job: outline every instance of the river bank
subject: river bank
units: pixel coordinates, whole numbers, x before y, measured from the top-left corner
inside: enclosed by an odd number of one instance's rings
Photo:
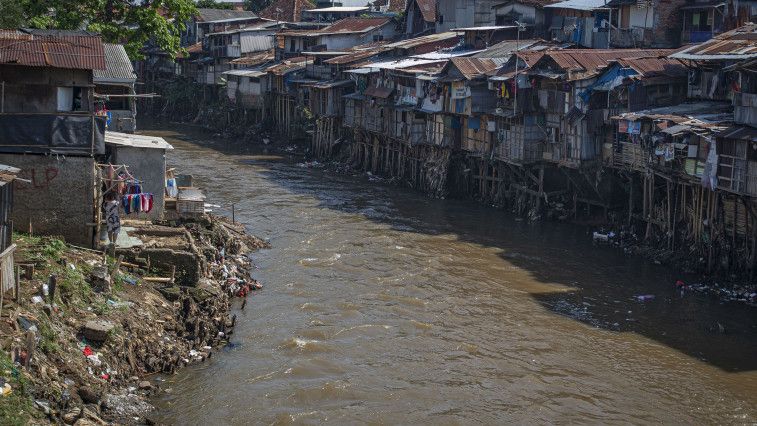
[[[630,256],[640,257],[653,264],[669,267],[675,278],[669,284],[678,291],[704,293],[726,301],[736,301],[754,306],[757,305],[757,284],[748,275],[731,273],[726,264],[715,273],[706,273],[703,268],[707,261],[694,246],[669,247],[668,240],[646,239],[638,227],[626,224],[622,214],[617,212],[593,217],[577,217],[566,213],[566,202],[554,201],[544,203],[542,212],[520,203],[510,204],[505,203],[493,204],[489,201],[467,197],[457,192],[450,197],[512,213],[528,223],[544,221],[582,226],[585,230],[585,240]],[[217,126],[212,123],[221,121],[206,121],[221,116],[228,122],[226,115],[230,109],[218,108],[211,111],[198,114],[198,123],[183,124],[173,123],[168,126],[191,126],[201,135],[192,142],[231,154],[241,154],[259,152],[283,155],[295,162],[303,169],[321,169],[327,172],[351,177],[358,180],[414,189],[421,195],[434,198],[446,198],[438,193],[430,193],[414,187],[406,180],[374,173],[353,162],[347,145],[334,149],[331,156],[325,159],[315,157],[311,151],[310,143],[307,139],[288,140],[260,124],[249,129],[242,126]]]
[[[126,424],[150,422],[152,407],[148,402],[148,397],[163,390],[155,374],[170,374],[189,364],[206,361],[233,333],[236,318],[232,313],[233,300],[261,287],[252,277],[253,265],[248,255],[268,244],[246,233],[243,227],[218,216],[207,216],[202,219],[157,225],[136,222],[123,224],[144,242],[141,246],[117,250],[114,257],[91,250],[70,246],[55,238],[16,235],[17,262],[25,271],[20,282],[20,293],[16,300],[4,300],[0,322],[3,349],[1,377],[5,386],[0,402],[0,417],[5,425],[49,422],[82,425],[115,423]]]

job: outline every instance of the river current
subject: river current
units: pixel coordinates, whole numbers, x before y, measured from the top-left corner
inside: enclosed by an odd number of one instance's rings
[[[548,222],[529,224],[498,210],[463,201],[437,200],[361,176],[345,176],[300,166],[296,161],[279,155],[226,153],[193,143],[191,137],[172,130],[150,132],[167,138],[176,149],[168,153],[168,164],[192,176],[224,214],[234,202],[236,218],[253,234],[270,239],[273,248],[253,254],[264,290],[253,294],[244,311],[237,311],[237,325],[229,346],[204,363],[164,379],[155,420],[171,424],[412,424],[592,423],[749,424],[757,423],[757,308],[675,290],[676,275],[667,268],[625,255],[617,249],[592,245],[589,228]],[[655,299],[640,301],[636,296],[649,294]]]

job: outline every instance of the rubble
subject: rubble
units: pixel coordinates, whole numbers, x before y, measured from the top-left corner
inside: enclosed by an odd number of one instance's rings
[[[46,418],[51,422],[77,425],[146,422],[144,417],[152,408],[145,398],[158,390],[161,386],[148,378],[155,373],[171,374],[181,367],[210,358],[215,348],[226,343],[233,330],[235,317],[230,314],[232,299],[263,287],[251,277],[254,267],[248,253],[268,245],[263,241],[246,234],[244,227],[219,217],[210,216],[168,228],[181,231],[182,239],[171,240],[184,252],[191,253],[200,275],[195,282],[189,284],[174,265],[176,280],[172,282],[153,282],[146,280],[151,274],[169,275],[170,259],[147,259],[141,256],[151,253],[150,249],[118,250],[118,259],[108,256],[104,265],[102,253],[69,247],[40,256],[39,251],[53,240],[22,236],[16,237],[20,259],[35,258],[35,268],[31,278],[21,282],[20,304],[10,306],[7,297],[0,327],[0,335],[11,337],[0,341],[5,352],[13,354],[13,359],[0,358],[3,394],[11,398],[26,420],[33,417]],[[29,303],[32,296],[40,297],[42,287],[51,273],[57,276],[57,294],[50,303]],[[155,247],[165,243],[161,238],[175,238],[175,233],[143,237]],[[101,292],[104,282],[110,282],[110,290]]]

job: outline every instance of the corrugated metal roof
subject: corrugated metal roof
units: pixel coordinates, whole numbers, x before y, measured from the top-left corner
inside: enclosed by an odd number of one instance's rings
[[[479,53],[477,53],[472,57],[481,58],[508,58],[515,50],[526,50],[531,46],[539,42],[543,42],[542,40],[535,39],[531,40],[505,40],[490,47]]]
[[[441,33],[433,34],[399,41],[387,44],[386,46],[390,48],[408,49],[427,44],[437,43],[449,40],[459,40],[460,36],[457,32],[443,32]]]
[[[30,66],[49,67],[72,69],[104,70],[106,68],[103,44],[100,36],[95,34],[86,32],[31,30],[23,30],[19,31],[0,31],[0,63]]]
[[[225,75],[229,75],[247,77],[259,77],[267,74],[264,72],[256,70],[229,70],[231,71],[226,71],[221,74]]]
[[[137,77],[134,71],[133,66],[127,54],[123,45],[106,43],[104,45],[106,68],[105,70],[94,70],[94,83],[134,83]]]
[[[586,11],[591,11],[596,9],[607,8],[606,0],[567,0],[552,4],[544,5],[544,8],[566,9]]]
[[[207,23],[214,22],[236,21],[243,20],[251,20],[259,17],[256,14],[250,11],[242,11],[226,9],[197,8],[198,13],[196,18],[198,22],[203,22]]]
[[[274,38],[272,37],[273,31],[269,34],[245,33],[240,34],[240,43],[241,53],[249,53],[267,51],[275,47]]]
[[[259,65],[272,60],[275,58],[274,54],[269,51],[264,52],[259,52],[251,55],[238,58],[229,62],[236,65],[248,66],[252,66]]]
[[[305,68],[308,61],[304,58],[301,57],[288,60],[270,67],[266,68],[266,71],[275,75],[284,75],[294,71],[300,70]]]
[[[277,21],[294,22],[300,22],[301,20],[302,11],[312,9],[315,7],[315,3],[310,0],[275,0],[267,7],[259,12],[260,17]]]
[[[309,12],[318,13],[337,13],[341,12],[344,13],[355,12],[368,11],[370,7],[364,6],[351,6],[353,7],[345,6],[333,6],[335,7],[330,7],[314,9],[310,9]]]
[[[737,60],[757,58],[757,24],[748,24],[746,25],[719,35],[708,41],[692,46],[683,49],[671,55],[672,58],[691,60]]]
[[[324,63],[335,65],[340,65],[349,64],[358,61],[366,59],[379,54],[387,50],[387,49],[379,47],[380,48],[371,49],[363,51],[346,54],[335,58],[324,60]]]
[[[639,57],[637,58],[623,58],[616,60],[620,65],[634,70],[644,77],[661,76],[679,77],[687,75],[688,70],[684,63],[677,59],[666,57]]]
[[[489,58],[475,58],[457,57],[455,58],[451,58],[448,67],[453,66],[458,69],[465,78],[469,80],[485,75],[485,74],[493,71],[499,66],[496,62]]]
[[[733,126],[715,135],[716,137],[721,138],[735,139],[746,140],[753,142],[757,142],[757,129],[749,126]]]
[[[364,33],[381,27],[391,22],[391,18],[381,17],[379,18],[347,18],[340,20],[329,26],[317,32],[319,35],[338,34]]]
[[[167,150],[174,150],[173,146],[168,143],[164,139],[160,137],[122,133],[105,130],[105,143],[114,145],[125,146],[140,148],[160,149]]]
[[[608,66],[609,61],[624,58],[632,58],[641,57],[652,58],[668,55],[673,51],[668,49],[566,49],[564,50],[553,50],[544,52],[544,57],[540,61],[547,57],[551,58],[559,68],[568,73],[568,80],[585,79],[595,75]]]

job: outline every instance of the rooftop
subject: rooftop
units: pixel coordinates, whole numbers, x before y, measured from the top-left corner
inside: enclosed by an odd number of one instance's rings
[[[198,22],[204,22],[208,23],[247,20],[258,18],[256,14],[250,11],[243,11],[223,9],[200,8],[196,18]]]
[[[588,11],[599,9],[607,8],[606,0],[566,0],[557,3],[549,4],[543,6],[544,8],[565,9]]]
[[[59,31],[22,29],[24,30],[0,30],[0,63],[29,66],[50,67],[69,69],[106,70],[105,55],[102,41],[99,35],[83,31]]]
[[[340,20],[329,26],[319,31],[318,33],[323,35],[330,34],[339,34],[343,33],[347,34],[354,33],[364,33],[381,27],[391,22],[391,18],[383,17],[379,17],[377,18],[347,18]]]
[[[107,144],[139,148],[162,149],[165,150],[173,150],[173,146],[166,142],[163,138],[152,136],[129,134],[110,131],[105,130],[105,143]]]
[[[260,17],[277,21],[294,22],[300,22],[301,20],[302,11],[312,9],[316,6],[313,0],[274,0],[269,6],[259,12]]]
[[[414,2],[410,1],[408,3],[408,8],[413,3],[417,4],[418,7],[425,22],[430,22],[432,23],[436,21],[436,0],[415,0]]]
[[[671,55],[672,58],[691,60],[739,60],[757,58],[757,24],[749,24],[716,36],[708,41],[685,48]]]
[[[499,64],[490,58],[478,58],[457,57],[451,58],[447,67],[451,67],[453,66],[458,69],[465,78],[469,80],[485,75],[495,70]]]
[[[106,43],[104,45],[106,70],[94,70],[94,83],[134,83],[137,77],[123,45]]]
[[[673,51],[668,49],[566,49],[562,50],[549,50],[544,53],[544,57],[539,62],[548,57],[564,72],[569,74],[568,80],[582,79],[592,77],[608,66],[609,61],[625,58],[654,58],[668,55]]]
[[[357,12],[368,11],[370,7],[364,6],[355,6],[351,7],[345,6],[337,6],[333,7],[328,7],[324,8],[310,9],[309,12],[316,13],[344,13]]]

